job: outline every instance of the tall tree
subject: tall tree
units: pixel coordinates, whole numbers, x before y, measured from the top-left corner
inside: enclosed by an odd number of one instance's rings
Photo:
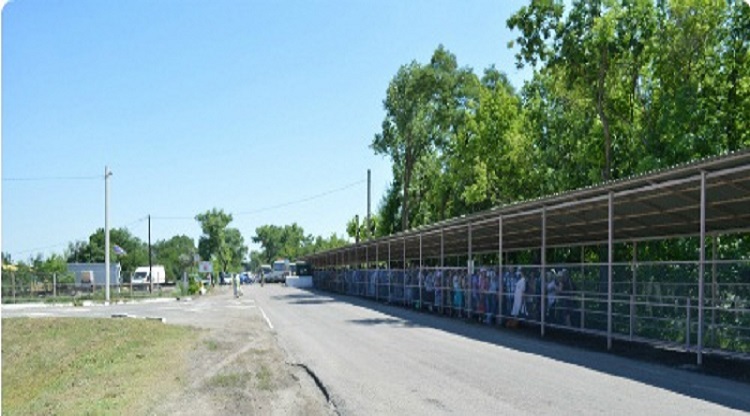
[[[516,42],[521,46],[517,57],[519,66],[541,63],[542,67],[537,74],[564,84],[567,100],[582,100],[582,106],[576,103],[562,103],[567,106],[579,106],[584,112],[575,118],[586,118],[592,111],[598,123],[590,124],[591,133],[573,140],[591,140],[599,142],[600,156],[595,160],[599,169],[598,178],[606,180],[631,174],[633,169],[627,157],[614,161],[614,155],[625,155],[633,151],[633,140],[640,134],[633,120],[639,113],[636,109],[640,104],[633,99],[637,92],[642,70],[646,64],[644,53],[653,41],[653,27],[654,23],[653,4],[648,0],[578,0],[572,2],[571,10],[565,16],[562,1],[535,1],[512,16],[508,21],[509,28],[522,31]],[[567,140],[564,136],[555,139]]]
[[[232,215],[221,210],[213,209],[202,214],[198,214],[195,218],[200,223],[203,234],[199,239],[198,250],[201,257],[206,260],[216,260],[223,272],[227,272],[234,259],[233,254],[238,248],[232,245],[242,244],[241,239],[234,238],[234,231],[230,232],[227,227],[233,219]]]
[[[244,239],[239,230],[235,228],[228,228],[226,231],[226,253],[221,259],[226,262],[223,265],[225,270],[239,271],[241,269],[242,263],[248,252],[248,248],[244,243]]]
[[[306,251],[313,241],[313,236],[305,236],[303,228],[295,223],[281,227],[282,226],[270,225],[266,225],[256,228],[256,235],[252,237],[253,242],[261,244],[262,248],[262,252],[255,252],[254,258],[260,256],[261,263],[270,263],[279,258],[287,258],[291,260],[295,260],[304,255]]]
[[[371,146],[376,153],[389,155],[393,163],[393,173],[401,187],[401,230],[408,230],[412,218],[416,216],[419,224],[436,219],[431,214],[440,199],[430,193],[434,189],[431,182],[439,171],[443,153],[451,139],[476,109],[479,81],[469,68],[459,68],[455,56],[440,45],[433,54],[429,63],[424,65],[413,62],[407,66],[402,66],[390,83],[384,102],[386,114],[381,133],[377,134]]]
[[[192,263],[194,256],[197,252],[193,238],[183,235],[175,236],[167,240],[163,240],[157,241],[154,245],[154,251],[156,263],[164,266],[167,275],[166,277],[168,281],[175,281],[179,280],[185,270],[186,272],[186,266]]]
[[[447,176],[451,182],[459,184],[460,193],[456,196],[460,200],[454,203],[461,208],[454,214],[461,214],[489,208],[498,204],[512,202],[520,198],[530,196],[528,190],[536,188],[529,186],[533,181],[533,176],[530,170],[531,156],[534,150],[527,137],[522,132],[523,113],[520,100],[504,74],[493,67],[485,71],[480,90],[477,110],[456,137],[449,152],[452,156],[448,165]]]
[[[110,230],[110,243],[111,251],[116,244],[124,249],[127,254],[123,255],[116,255],[113,250],[110,254],[112,259],[120,263],[123,274],[127,274],[132,273],[138,266],[148,265],[148,248],[146,243],[131,234],[129,230],[125,228],[118,228]],[[70,243],[66,255],[68,262],[96,263],[103,263],[105,260],[105,234],[103,228],[98,228],[89,238],[89,242],[80,242]]]
[[[721,113],[723,117],[721,125],[725,126],[726,142],[726,148],[733,151],[743,147],[750,146],[750,81],[750,27],[750,5],[743,4],[743,0],[728,0],[722,33],[721,64],[721,71],[726,83],[726,91]]]
[[[430,137],[428,129],[430,91],[425,72],[422,66],[415,61],[400,68],[390,84],[383,104],[386,111],[386,117],[382,124],[382,132],[377,134],[371,146],[377,154],[386,154],[390,156],[394,167],[394,176],[399,175],[403,187],[401,215],[402,219],[401,230],[409,229],[409,189],[415,164],[422,156],[431,149]]]

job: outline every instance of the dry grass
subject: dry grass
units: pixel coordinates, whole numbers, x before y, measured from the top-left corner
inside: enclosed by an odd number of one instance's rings
[[[155,321],[124,319],[15,318],[2,320],[2,415],[25,414],[47,414],[68,415],[91,414],[146,414],[163,395],[181,388],[186,382],[188,355],[198,342],[197,331],[186,327],[168,326]]]

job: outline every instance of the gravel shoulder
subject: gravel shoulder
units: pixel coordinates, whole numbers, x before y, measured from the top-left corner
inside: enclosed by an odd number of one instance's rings
[[[333,415],[335,411],[329,404],[325,396],[305,369],[289,362],[284,352],[279,346],[275,334],[267,325],[259,309],[248,295],[234,300],[229,287],[217,287],[212,294],[193,300],[191,307],[195,312],[184,317],[173,317],[169,319],[172,323],[183,324],[198,327],[201,332],[200,340],[192,352],[187,356],[189,371],[184,389],[164,399],[149,413],[161,415],[214,415],[237,414],[260,415]],[[246,295],[253,288],[245,288]]]

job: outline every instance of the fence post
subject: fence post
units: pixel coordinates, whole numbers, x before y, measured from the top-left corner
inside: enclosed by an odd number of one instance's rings
[[[691,333],[690,328],[691,314],[690,310],[691,304],[690,297],[686,297],[686,342],[685,347],[688,352],[690,348],[690,337]]]
[[[630,340],[632,341],[634,333],[635,313],[635,296],[631,294],[630,299]]]
[[[56,298],[57,296],[57,287],[56,273],[53,273],[53,298]]]
[[[585,292],[581,292],[581,298],[580,319],[580,329],[584,329],[585,327]]]
[[[13,302],[15,305],[16,301],[16,291],[15,276],[15,272],[11,272],[12,284],[12,294]]]

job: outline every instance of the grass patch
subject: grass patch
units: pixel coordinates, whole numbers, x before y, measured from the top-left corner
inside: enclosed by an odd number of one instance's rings
[[[272,379],[272,375],[270,371],[266,365],[262,365],[260,369],[256,375],[258,388],[261,390],[272,390],[273,388]]]
[[[215,351],[219,349],[219,344],[216,340],[210,339],[204,341],[204,343],[208,351]]]
[[[246,389],[248,385],[251,380],[251,374],[247,372],[239,372],[241,373],[236,373],[218,374],[212,377],[209,384],[215,387],[224,388],[233,388]]]
[[[156,321],[121,319],[24,318],[7,318],[2,320],[2,415],[23,414],[47,414],[68,415],[91,414],[147,414],[150,407],[163,395],[180,388],[185,382],[188,361],[187,356],[197,341],[197,331],[184,327],[168,326]]]

